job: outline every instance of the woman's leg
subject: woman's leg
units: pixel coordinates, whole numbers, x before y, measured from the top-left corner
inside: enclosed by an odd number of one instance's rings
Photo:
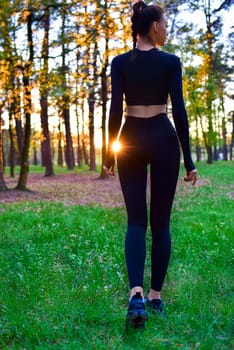
[[[150,216],[150,220],[152,235],[152,239],[151,262],[152,266],[151,287],[149,294],[149,299],[160,299],[160,294],[167,270],[169,262],[171,249],[170,226],[170,216],[178,177],[180,154],[178,142],[176,135],[174,137],[170,137],[170,142],[162,144],[161,150],[157,155],[157,157],[152,157],[151,166],[151,195]]]
[[[118,169],[121,186],[126,206],[128,219],[128,224],[125,242],[125,254],[129,280],[129,284],[131,292],[130,297],[137,293],[135,292],[139,292],[143,295],[143,288],[144,268],[146,253],[146,246],[145,237],[147,226],[147,213],[146,196],[147,174],[147,163],[140,155],[135,152],[130,151],[126,151],[118,155]]]

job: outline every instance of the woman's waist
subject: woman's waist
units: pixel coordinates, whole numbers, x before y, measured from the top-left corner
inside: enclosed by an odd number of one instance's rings
[[[162,105],[130,105],[126,107],[126,116],[133,117],[144,118],[148,118],[159,115],[163,113],[166,113],[166,104]]]

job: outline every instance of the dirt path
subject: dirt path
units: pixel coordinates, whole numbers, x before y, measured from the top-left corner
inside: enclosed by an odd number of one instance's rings
[[[15,203],[25,201],[46,201],[61,202],[67,205],[87,205],[107,207],[122,207],[124,204],[120,186],[118,176],[112,177],[106,180],[101,180],[98,178],[98,174],[69,174],[57,175],[53,177],[45,177],[40,174],[30,174],[29,176],[27,185],[31,192],[27,192],[12,190],[16,186],[17,178],[13,179],[7,176],[5,178],[6,184],[10,190],[5,192],[0,193],[0,203]],[[178,186],[178,190],[183,191],[189,191],[191,187],[183,182],[182,179],[179,179]],[[199,179],[197,186],[208,184],[208,180]]]
[[[30,174],[28,180],[27,185],[31,192],[17,191],[12,189],[16,186],[17,179],[12,179],[6,176],[5,180],[7,187],[11,190],[0,193],[0,202],[9,203],[14,203],[24,201],[48,201],[61,202],[67,205],[77,204],[82,205],[90,205],[108,207],[119,207],[123,206],[123,201],[119,182],[117,177],[112,177],[106,180],[101,180],[98,178],[98,174],[68,174],[58,175],[51,177],[45,177],[40,174]]]

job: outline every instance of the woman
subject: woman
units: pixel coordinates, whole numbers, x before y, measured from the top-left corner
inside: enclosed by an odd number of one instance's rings
[[[114,173],[114,155],[112,146],[118,135],[121,124],[123,109],[123,94],[127,103],[126,119],[120,134],[120,142],[122,146],[117,158],[119,176],[127,211],[128,223],[125,244],[125,253],[130,289],[130,296],[127,317],[127,323],[135,327],[142,327],[147,318],[144,300],[143,281],[146,250],[145,236],[147,227],[147,215],[146,194],[147,172],[148,164],[150,169],[150,222],[152,234],[151,267],[151,287],[145,302],[151,311],[163,313],[163,303],[161,299],[161,291],[169,263],[171,245],[169,224],[172,205],[178,177],[180,160],[179,139],[182,149],[186,174],[185,181],[190,181],[195,184],[197,177],[197,173],[190,154],[188,121],[183,99],[181,65],[178,57],[162,51],[156,47],[163,46],[166,40],[166,19],[163,9],[156,5],[146,5],[142,0],[133,5],[132,26],[133,50],[114,58],[111,65],[112,95],[109,122],[109,144],[106,165],[110,175]],[[176,132],[167,116],[166,110],[168,95],[170,95]]]

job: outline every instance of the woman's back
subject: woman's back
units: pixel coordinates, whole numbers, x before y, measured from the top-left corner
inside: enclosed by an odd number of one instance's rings
[[[181,73],[179,58],[176,56],[162,51],[155,48],[147,51],[136,49],[115,57],[112,63],[112,77],[114,74],[114,80],[119,86],[119,89],[123,89],[125,96],[127,105],[162,105],[166,104],[173,77],[174,74],[180,77]],[[118,76],[117,81],[115,77]],[[118,87],[113,86],[114,89]]]

